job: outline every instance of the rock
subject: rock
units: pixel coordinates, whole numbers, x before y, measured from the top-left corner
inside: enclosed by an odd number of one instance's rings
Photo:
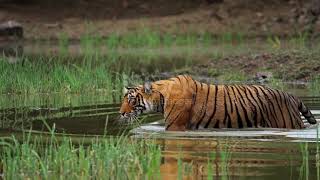
[[[283,23],[284,21],[285,20],[281,17],[275,17],[274,16],[273,21],[279,23]]]
[[[257,12],[256,15],[259,19],[260,18],[264,16],[263,15],[261,12]]]
[[[15,21],[6,21],[8,22],[1,23],[0,26],[0,37],[2,36],[6,37],[10,36],[14,36],[19,38],[23,38],[23,28],[21,24]]]
[[[265,83],[269,81],[273,76],[271,72],[257,72],[254,79],[256,80],[254,81],[261,83]]]
[[[63,25],[62,27],[62,24],[58,23],[53,23],[51,24],[45,24],[45,25],[48,29],[53,28],[57,28],[62,29]]]
[[[207,4],[216,4],[223,3],[224,0],[206,0]]]
[[[11,57],[20,56],[23,54],[23,46],[22,42],[18,41],[16,42],[12,42],[13,41],[9,42],[0,42],[0,56],[3,55],[7,57],[13,56]]]

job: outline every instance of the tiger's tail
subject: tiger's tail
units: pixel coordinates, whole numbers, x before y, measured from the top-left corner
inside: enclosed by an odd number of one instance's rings
[[[301,100],[297,101],[299,102],[299,110],[302,114],[307,120],[310,124],[316,124],[317,122],[310,110],[308,108]]]

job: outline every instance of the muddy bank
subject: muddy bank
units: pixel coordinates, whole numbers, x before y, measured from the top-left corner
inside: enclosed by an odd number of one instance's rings
[[[252,55],[238,55],[225,57],[217,59],[212,59],[204,63],[198,64],[184,68],[179,69],[174,72],[165,72],[161,74],[168,77],[178,74],[190,74],[196,76],[213,78],[213,79],[225,81],[232,81],[237,80],[241,81],[252,80],[258,80],[262,76],[269,76],[266,78],[272,78],[279,79],[283,81],[310,81],[320,77],[320,53],[291,52],[289,53],[263,53]]]

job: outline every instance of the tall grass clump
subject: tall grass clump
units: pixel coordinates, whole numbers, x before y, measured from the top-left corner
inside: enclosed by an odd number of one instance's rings
[[[67,35],[68,34],[62,33],[60,33],[58,41],[59,51],[60,55],[65,56],[68,54],[69,43],[69,39]]]
[[[312,89],[312,93],[310,94],[319,95],[320,93],[320,75],[319,75],[315,77],[314,77],[309,84],[309,89]]]
[[[306,48],[306,45],[308,44],[306,44],[308,40],[308,36],[309,36],[307,32],[299,32],[298,34],[293,36],[289,39],[289,43],[293,45],[298,48],[302,49]]]
[[[309,164],[309,153],[308,144],[309,146],[308,142],[303,142],[305,143],[300,143],[300,148],[302,155],[302,164],[299,170],[299,179],[304,179],[308,180],[309,178],[310,171]]]
[[[40,136],[33,137],[25,136],[21,143],[14,137],[1,140],[1,153],[0,153],[3,177],[6,179],[160,179],[161,149],[156,144],[150,142],[134,140],[127,138],[99,138],[93,139],[89,144],[78,143],[74,143],[70,137],[63,137],[59,142],[56,138],[54,134],[48,138]]]
[[[198,33],[191,32],[183,33],[175,33],[177,34],[169,33],[165,33],[161,34],[161,33],[155,30],[148,28],[143,28],[124,34],[112,33],[105,39],[105,44],[108,49],[123,48],[156,48],[161,47],[184,46],[193,46],[191,47],[200,46],[210,46],[215,44],[218,45],[231,45],[235,44],[240,45],[244,43],[244,38],[242,33],[234,33],[228,32],[221,35],[215,37],[214,35],[208,32]]]
[[[111,33],[107,38],[105,41],[106,43],[107,48],[111,50],[119,47],[120,45],[120,36],[116,33]]]
[[[129,33],[124,35],[120,37],[120,42],[122,47],[126,48],[131,47],[156,47],[160,46],[161,42],[161,38],[160,33],[159,33],[156,31],[152,31],[151,29],[147,28],[142,28],[141,30]],[[111,38],[115,38],[113,37],[111,36]]]
[[[81,36],[80,41],[81,55],[85,56],[86,59],[89,60],[93,58],[95,58],[101,55],[102,48],[103,42],[103,38],[100,36],[94,36],[89,34],[85,34]]]
[[[316,145],[316,162],[317,176],[317,180],[319,180],[320,178],[320,158],[319,143],[319,125],[317,125],[317,130]]]
[[[277,50],[281,48],[282,44],[280,38],[277,36],[269,35],[267,38],[267,43],[272,50]]]
[[[97,65],[94,61],[89,63],[93,66],[89,66],[88,64],[76,63],[55,62],[60,60],[51,56],[50,58],[44,57],[39,57],[35,60],[31,58],[25,57],[21,61],[21,63],[10,64],[3,59],[0,59],[0,68],[1,72],[0,79],[1,84],[0,91],[2,93],[40,93],[63,92],[86,92],[94,90],[103,90],[107,92],[113,91],[115,87],[119,88],[122,83],[121,74],[114,72],[111,65],[106,63]],[[84,58],[84,62],[89,61]]]

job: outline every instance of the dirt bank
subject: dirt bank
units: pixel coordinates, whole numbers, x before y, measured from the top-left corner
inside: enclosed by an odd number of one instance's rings
[[[238,80],[242,81],[251,80],[258,80],[259,76],[269,76],[266,78],[273,78],[285,81],[310,81],[320,75],[320,53],[297,53],[292,52],[290,53],[266,53],[253,55],[231,56],[219,59],[213,59],[209,62],[204,63],[186,68],[180,69],[175,72],[167,73],[163,74],[169,77],[178,74],[182,74],[184,73],[202,77],[207,77],[225,81],[232,80],[230,81]]]

